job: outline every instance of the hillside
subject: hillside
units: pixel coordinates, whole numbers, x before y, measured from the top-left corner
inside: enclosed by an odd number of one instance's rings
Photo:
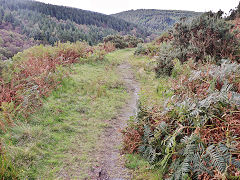
[[[111,27],[111,23],[104,26],[101,22],[84,24],[78,24],[77,19],[62,7],[40,4],[32,6],[33,1],[1,1],[0,11],[1,53],[8,60],[0,62],[0,180],[31,179],[72,179],[95,180],[115,179],[148,180],[215,180],[240,179],[240,44],[239,33],[233,29],[238,29],[238,18],[230,21],[222,17],[223,12],[207,12],[193,19],[191,23],[182,21],[150,43],[143,43],[142,39],[130,35],[120,36],[124,33],[136,33],[136,29],[129,31]],[[88,45],[100,41],[101,32],[107,34],[107,30],[115,34],[103,38],[103,42],[96,45]],[[63,17],[57,15],[58,10],[63,10]],[[235,11],[240,12],[240,4]],[[80,42],[85,37],[87,42]],[[15,52],[25,50],[12,56]],[[233,18],[240,17],[238,13]]]
[[[124,20],[128,22],[136,24],[141,27],[146,27],[150,31],[158,34],[170,28],[177,22],[182,18],[186,17],[189,20],[201,14],[200,12],[187,11],[173,10],[165,10],[145,9],[141,9],[137,10],[131,10],[122,12],[115,14],[111,15],[113,16]]]
[[[12,56],[17,52],[39,43],[52,45],[59,41],[64,42],[71,41],[69,42],[85,41],[92,45],[102,42],[103,38],[109,35],[116,34],[120,34],[124,35],[129,34],[139,37],[147,37],[150,33],[134,24],[114,17],[94,12],[79,9],[47,4],[29,0],[0,0],[0,36],[2,40],[0,52],[2,59],[5,60]],[[20,41],[16,39],[13,37],[21,37]],[[10,47],[9,42],[13,42]]]
[[[1,0],[1,5],[2,4],[3,8],[7,8],[12,11],[17,11],[18,13],[21,9],[22,10],[32,11],[36,13],[41,13],[41,15],[45,15],[56,18],[58,20],[62,20],[66,21],[69,20],[78,24],[93,25],[99,27],[109,28],[115,30],[119,32],[123,31],[124,32],[128,32],[132,30],[138,26],[120,19],[114,18],[114,17],[95,12],[88,11],[75,8],[66,7],[42,3],[40,2],[28,0]],[[142,33],[140,29],[139,31]]]
[[[200,14],[199,13],[188,11],[139,10],[122,12],[111,16],[95,12],[73,8],[48,4],[30,0],[0,0],[0,59],[5,60],[10,58],[16,53],[34,45],[41,44],[49,44],[53,45],[57,42],[67,42],[86,41],[91,45],[95,45],[103,41],[103,38],[109,35],[119,34],[124,35],[130,34],[143,39],[154,39],[159,34],[170,27],[182,17],[186,17],[190,19]]]

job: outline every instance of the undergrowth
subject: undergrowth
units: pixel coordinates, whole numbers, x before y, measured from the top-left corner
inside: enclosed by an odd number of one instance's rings
[[[140,93],[140,103],[138,116],[129,122],[129,125],[123,133],[125,137],[124,141],[125,145],[125,150],[129,153],[140,153],[150,164],[151,173],[158,175],[159,179],[213,179],[235,179],[239,177],[239,128],[239,69],[239,65],[223,59],[221,67],[210,64],[202,65],[200,70],[192,70],[194,65],[191,61],[183,65],[177,61],[174,62],[174,67],[172,77],[164,77],[157,79],[151,79],[149,75],[152,72],[147,72],[145,67],[141,73],[137,71],[138,76],[140,80],[142,88],[149,88],[148,84],[160,83],[157,87],[155,85],[155,93],[151,93],[147,95],[147,99],[158,99],[162,104],[152,102],[149,104],[144,101],[144,93]],[[140,64],[136,58],[132,64]],[[148,81],[143,79],[148,76]],[[142,177],[147,172],[142,172]],[[145,57],[145,65],[147,65]]]
[[[84,105],[79,96],[83,95],[90,96],[89,94],[83,94],[87,92],[91,93],[91,97],[97,99],[110,93],[110,96],[124,91],[120,84],[115,84],[116,78],[110,68],[106,69],[113,76],[105,79],[105,73],[100,72],[105,70],[102,66],[95,63],[103,63],[106,54],[116,49],[110,44],[102,44],[92,47],[83,42],[72,43],[58,43],[54,46],[36,46],[19,53],[9,60],[1,63],[0,86],[0,126],[1,140],[0,144],[1,166],[0,177],[6,179],[27,178],[35,178],[46,175],[46,173],[53,174],[59,171],[58,166],[53,168],[55,164],[62,164],[61,158],[61,153],[55,154],[54,150],[59,151],[63,151],[69,145],[65,144],[71,141],[70,135],[78,132],[76,125],[78,115],[78,108],[72,107],[77,99]],[[101,67],[99,72],[92,72],[99,75],[99,77],[94,76],[93,82],[80,82],[76,80],[77,76],[73,76],[72,72],[76,71],[76,67],[80,68],[79,65],[73,68],[73,64],[87,64]],[[106,106],[102,105],[93,108],[100,109],[107,106],[110,110],[105,117],[112,116],[115,106],[108,105],[112,101],[107,101]],[[65,105],[68,98],[68,94],[61,96],[65,93],[73,93],[70,91],[75,91],[76,99],[69,99],[68,106]],[[102,115],[97,109],[95,117],[100,118]],[[83,67],[83,71],[78,73],[87,78],[82,72],[86,72]],[[117,100],[122,101],[122,99],[114,99],[118,107]],[[111,89],[117,90],[119,88],[119,92],[111,91]],[[80,86],[85,92],[80,92]],[[100,104],[106,102],[103,98]],[[85,69],[91,70],[90,66]],[[78,83],[78,87],[73,86]],[[71,117],[74,122],[71,123]],[[92,77],[90,72],[89,78]],[[60,144],[59,148],[55,147]],[[69,116],[72,112],[72,117]],[[67,122],[62,122],[67,119]]]
[[[78,64],[68,68],[64,68],[66,72],[72,72],[62,80],[58,88],[52,92],[49,96],[42,101],[42,107],[38,109],[35,113],[26,118],[18,117],[18,121],[6,133],[2,134],[4,146],[7,151],[7,155],[11,157],[13,166],[16,170],[18,179],[48,179],[65,178],[65,175],[74,179],[82,179],[86,178],[91,179],[89,176],[89,169],[96,164],[96,157],[92,156],[92,152],[98,148],[98,139],[102,131],[108,125],[104,122],[111,119],[116,115],[118,109],[124,105],[127,95],[122,82],[116,74],[115,67],[106,61],[99,62],[90,62],[86,64]]]

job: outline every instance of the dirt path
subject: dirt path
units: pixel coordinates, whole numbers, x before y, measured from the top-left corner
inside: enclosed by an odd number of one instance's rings
[[[124,165],[125,162],[124,157],[121,153],[122,135],[120,131],[125,127],[130,116],[132,116],[136,114],[137,107],[137,103],[139,88],[137,83],[135,79],[130,65],[126,61],[124,63],[118,66],[118,71],[123,80],[128,92],[130,97],[123,108],[119,110],[119,115],[114,119],[107,123],[112,127],[107,128],[100,139],[101,139],[100,143],[101,145],[99,154],[97,156],[97,161],[99,162],[99,166],[93,169],[93,179],[102,180],[126,180],[131,179],[131,175],[128,170]]]

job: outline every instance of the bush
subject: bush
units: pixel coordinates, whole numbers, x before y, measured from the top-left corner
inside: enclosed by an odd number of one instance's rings
[[[229,16],[225,18],[228,20],[233,20],[239,17],[240,11],[240,2],[237,7],[235,9],[231,9],[231,12]]]
[[[181,62],[187,61],[190,57],[196,61],[203,61],[205,56],[209,56],[213,57],[218,61],[223,58],[227,58],[231,57],[232,60],[235,60],[235,54],[238,49],[239,44],[235,36],[230,30],[234,27],[229,23],[217,15],[210,12],[204,14],[197,19],[193,20],[191,24],[187,24],[183,22],[176,25],[173,34],[173,44],[174,48],[178,48],[182,53],[180,58],[179,58]],[[188,48],[187,52],[183,51]]]
[[[164,42],[168,42],[172,40],[172,38],[173,38],[171,33],[170,32],[167,32],[163,33],[160,37],[156,38],[156,39],[154,43],[154,44],[159,45]]]
[[[162,45],[160,47],[159,54],[158,52],[159,56],[157,59],[157,65],[155,69],[156,73],[158,77],[164,75],[170,76],[173,68],[174,67],[173,60],[176,56],[177,57],[175,50],[172,45],[171,43],[162,43]]]
[[[219,64],[222,58],[229,58],[234,61],[239,61],[237,56],[239,45],[239,43],[235,35],[231,30],[233,26],[220,17],[219,13],[214,14],[210,12],[204,14],[198,18],[194,20],[189,24],[183,21],[175,25],[172,35],[172,39],[169,43],[167,49],[161,48],[159,53],[158,66],[156,70],[158,76],[162,74],[166,74],[170,75],[172,66],[170,61],[176,58],[180,60],[182,63],[191,59],[197,62],[206,62],[206,57],[210,57],[215,60],[215,63]],[[162,68],[166,69],[167,74]],[[166,52],[169,51],[169,53]]]
[[[124,36],[124,41],[127,42],[129,48],[133,48],[138,46],[137,45],[140,43],[143,43],[143,40],[136,37],[135,36],[127,35],[128,36]]]
[[[134,55],[146,55],[151,57],[156,56],[160,55],[159,54],[160,46],[158,45],[156,45],[152,43],[148,44],[145,45],[143,44],[138,44],[138,45],[134,53]]]
[[[147,48],[142,44],[138,44],[136,49],[134,53],[134,55],[146,55],[147,53]]]
[[[127,35],[127,36],[114,35],[110,35],[104,38],[104,43],[110,42],[114,44],[116,48],[122,49],[126,48],[130,48],[137,47],[138,44],[143,42],[142,40],[134,36]]]

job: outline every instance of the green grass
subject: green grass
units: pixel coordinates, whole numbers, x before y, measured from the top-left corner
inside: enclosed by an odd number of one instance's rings
[[[139,101],[140,101],[147,106],[157,105],[161,105],[164,101],[166,98],[167,93],[170,96],[172,92],[170,91],[169,90],[168,78],[167,77],[163,78],[164,77],[160,78],[157,79],[154,70],[155,64],[155,60],[150,58],[146,56],[134,56],[134,53],[135,49],[134,48],[130,49],[125,49],[117,51],[111,53],[106,56],[110,64],[117,65],[124,61],[128,61],[134,70],[136,78],[140,85],[140,92]]]
[[[124,49],[106,55],[106,59],[102,62],[94,63],[86,60],[85,64],[78,64],[66,69],[59,70],[71,71],[70,76],[64,79],[59,88],[43,101],[43,106],[35,113],[27,119],[20,119],[14,127],[6,134],[2,135],[4,146],[8,156],[12,163],[6,165],[13,169],[13,176],[18,172],[19,179],[49,179],[64,178],[64,174],[68,174],[73,179],[91,179],[88,174],[91,167],[97,165],[96,157],[94,157],[94,153],[100,147],[98,143],[99,138],[105,127],[111,126],[105,122],[116,116],[120,107],[124,106],[126,100],[128,95],[121,81],[116,72],[116,66],[120,64],[124,61],[128,61],[132,66],[134,70],[141,89],[140,94],[140,102],[146,105],[162,104],[164,98],[163,95],[168,90],[167,86],[168,79],[156,79],[153,69],[154,61],[146,57],[137,57],[133,56],[134,49]],[[150,164],[139,155],[134,154],[132,155],[127,155],[126,167],[132,170],[134,174],[134,179],[160,179],[158,170],[152,168]]]
[[[59,88],[43,101],[43,106],[35,113],[27,119],[21,120],[6,134],[2,137],[7,153],[11,157],[13,164],[18,169],[19,179],[49,179],[64,178],[64,174],[70,175],[71,179],[80,179],[89,178],[89,169],[96,164],[95,156],[92,156],[98,147],[98,143],[99,137],[106,126],[106,121],[115,117],[119,108],[123,106],[128,96],[122,82],[116,73],[115,64],[113,57],[120,52],[115,52],[115,55],[109,54],[105,62],[77,65],[75,65],[70,68],[71,73],[69,77],[64,79]]]
[[[134,49],[132,49],[131,53],[125,54],[129,56],[128,57],[129,62],[134,70],[136,78],[139,83],[140,88],[139,97],[139,101],[142,106],[151,107],[156,107],[162,108],[165,100],[172,95],[172,91],[170,89],[168,81],[168,77],[155,78],[157,77],[154,71],[155,64],[155,60],[150,58],[146,56],[134,56]],[[133,173],[133,179],[140,180],[158,180],[162,179],[162,174],[160,169],[154,167],[145,160],[141,155],[137,154],[130,154],[125,157],[127,158],[126,167],[132,169]]]
[[[133,56],[134,50],[131,55],[129,57],[129,62],[132,66],[135,71],[135,75],[137,80],[138,80],[140,87],[140,93],[139,100],[141,104],[149,107],[156,106],[161,106],[165,100],[168,93],[169,97],[172,92],[171,92],[169,88],[168,79],[167,77],[156,78],[156,75],[154,69],[156,63],[154,59],[152,59],[147,56]]]
[[[166,99],[172,95],[172,93],[169,87],[168,81],[167,77],[156,78],[156,74],[154,72],[155,60],[150,58],[146,56],[133,56],[135,49],[126,49],[117,51],[108,55],[107,56],[110,63],[115,65],[119,64],[124,61],[128,61],[131,65],[134,70],[136,79],[139,83],[140,89],[139,96],[139,100],[142,105],[149,107],[156,106],[161,107]],[[160,170],[151,166],[145,159],[138,154],[127,154],[126,157],[127,160],[125,166],[131,170],[133,174],[133,179],[140,180],[157,180],[162,179]]]
[[[133,174],[133,179],[138,180],[158,180],[162,179],[160,175],[162,174],[158,172],[158,169],[152,167],[141,155],[137,154],[127,154],[126,157],[127,160],[125,166],[130,169],[132,170]]]
[[[114,66],[118,65],[125,61],[129,61],[129,57],[131,57],[131,56],[134,52],[135,49],[133,49],[127,48],[129,49],[124,49],[116,51],[113,52],[106,55],[106,58],[109,63]]]

